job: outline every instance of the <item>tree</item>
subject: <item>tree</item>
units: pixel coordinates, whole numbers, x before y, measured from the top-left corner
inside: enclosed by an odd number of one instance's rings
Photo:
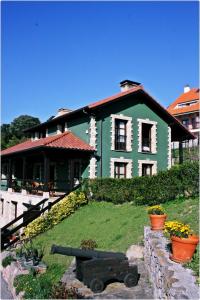
[[[10,138],[11,138],[10,128],[10,124],[2,124],[1,129],[1,148],[2,150],[6,148]]]
[[[13,120],[10,125],[10,129],[12,136],[14,136],[18,138],[19,139],[24,138],[22,137],[26,136],[28,135],[24,133],[24,130],[35,126],[40,124],[40,120],[38,118],[27,115],[21,115]]]
[[[2,124],[1,127],[1,148],[2,150],[15,145],[23,141],[28,137],[30,137],[30,135],[26,133],[24,133],[24,130],[40,124],[40,120],[38,118],[27,115],[21,115],[13,120],[10,124]]]

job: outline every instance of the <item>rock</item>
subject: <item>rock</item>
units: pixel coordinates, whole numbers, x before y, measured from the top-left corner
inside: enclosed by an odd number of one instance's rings
[[[144,247],[142,246],[137,245],[133,245],[127,250],[126,255],[128,258],[128,259],[130,262],[135,260],[136,259],[140,258],[141,260],[144,256]]]

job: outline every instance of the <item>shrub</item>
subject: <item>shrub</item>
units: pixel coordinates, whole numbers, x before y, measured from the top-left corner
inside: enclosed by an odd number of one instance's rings
[[[9,265],[14,261],[16,261],[16,259],[12,258],[14,257],[10,255],[6,257],[2,260],[2,266],[5,268]]]
[[[189,197],[193,197],[198,196],[199,184],[199,167],[198,162],[190,162],[175,166],[168,170],[164,171],[160,171],[157,175],[151,176],[135,177],[131,179],[118,179],[106,178],[100,179],[84,180],[81,188],[87,195],[88,199],[99,201],[108,201],[117,204],[130,201],[138,205],[152,205],[165,202],[169,200],[173,200],[180,196]]]
[[[72,214],[78,207],[86,203],[87,203],[86,197],[85,196],[83,192],[77,193],[73,192],[69,194],[69,195],[53,206],[49,212],[39,217],[33,221],[26,227],[24,231],[25,237],[32,237],[44,232],[60,222],[65,218]]]
[[[90,249],[92,250],[98,247],[98,246],[95,240],[90,239],[88,240],[82,240],[81,242],[81,246],[80,244],[81,249],[86,249],[84,250]]]
[[[52,291],[51,298],[54,299],[82,299],[85,297],[78,293],[78,289],[74,287],[70,288],[65,285],[64,283],[59,282],[58,284],[53,286]]]

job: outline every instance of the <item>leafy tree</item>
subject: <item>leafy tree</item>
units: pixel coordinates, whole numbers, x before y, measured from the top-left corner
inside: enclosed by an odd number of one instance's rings
[[[10,138],[11,138],[10,128],[10,124],[2,124],[1,129],[1,148],[2,150],[6,148]]]
[[[14,136],[20,139],[25,136],[24,130],[40,124],[40,120],[37,118],[27,115],[21,115],[13,120],[10,125],[10,130],[13,136]]]
[[[21,115],[13,120],[10,124],[2,124],[1,127],[1,148],[2,150],[15,145],[25,140],[30,136],[26,133],[24,133],[24,130],[29,128],[40,124],[40,120],[38,118],[27,115]]]

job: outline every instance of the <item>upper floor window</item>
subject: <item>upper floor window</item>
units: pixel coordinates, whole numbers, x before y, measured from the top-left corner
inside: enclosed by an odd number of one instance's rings
[[[132,117],[126,116],[122,114],[111,114],[111,150],[126,151],[132,151],[132,141],[133,137],[132,126]]]
[[[126,150],[127,132],[127,121],[125,120],[116,119],[115,122],[115,150]]]
[[[157,153],[157,123],[156,121],[152,121],[148,119],[137,119],[138,121],[138,152],[146,152],[153,153],[153,154]]]
[[[192,100],[194,101],[185,102],[177,104],[176,107],[177,108],[185,107],[194,105],[195,104],[199,101],[196,100]]]
[[[127,163],[119,162],[115,162],[114,165],[114,178],[126,178],[126,173],[127,173],[126,171]]]
[[[152,124],[142,123],[142,152],[151,152],[151,130],[153,125]]]
[[[189,126],[189,119],[183,119],[182,122],[183,125],[188,128]]]

